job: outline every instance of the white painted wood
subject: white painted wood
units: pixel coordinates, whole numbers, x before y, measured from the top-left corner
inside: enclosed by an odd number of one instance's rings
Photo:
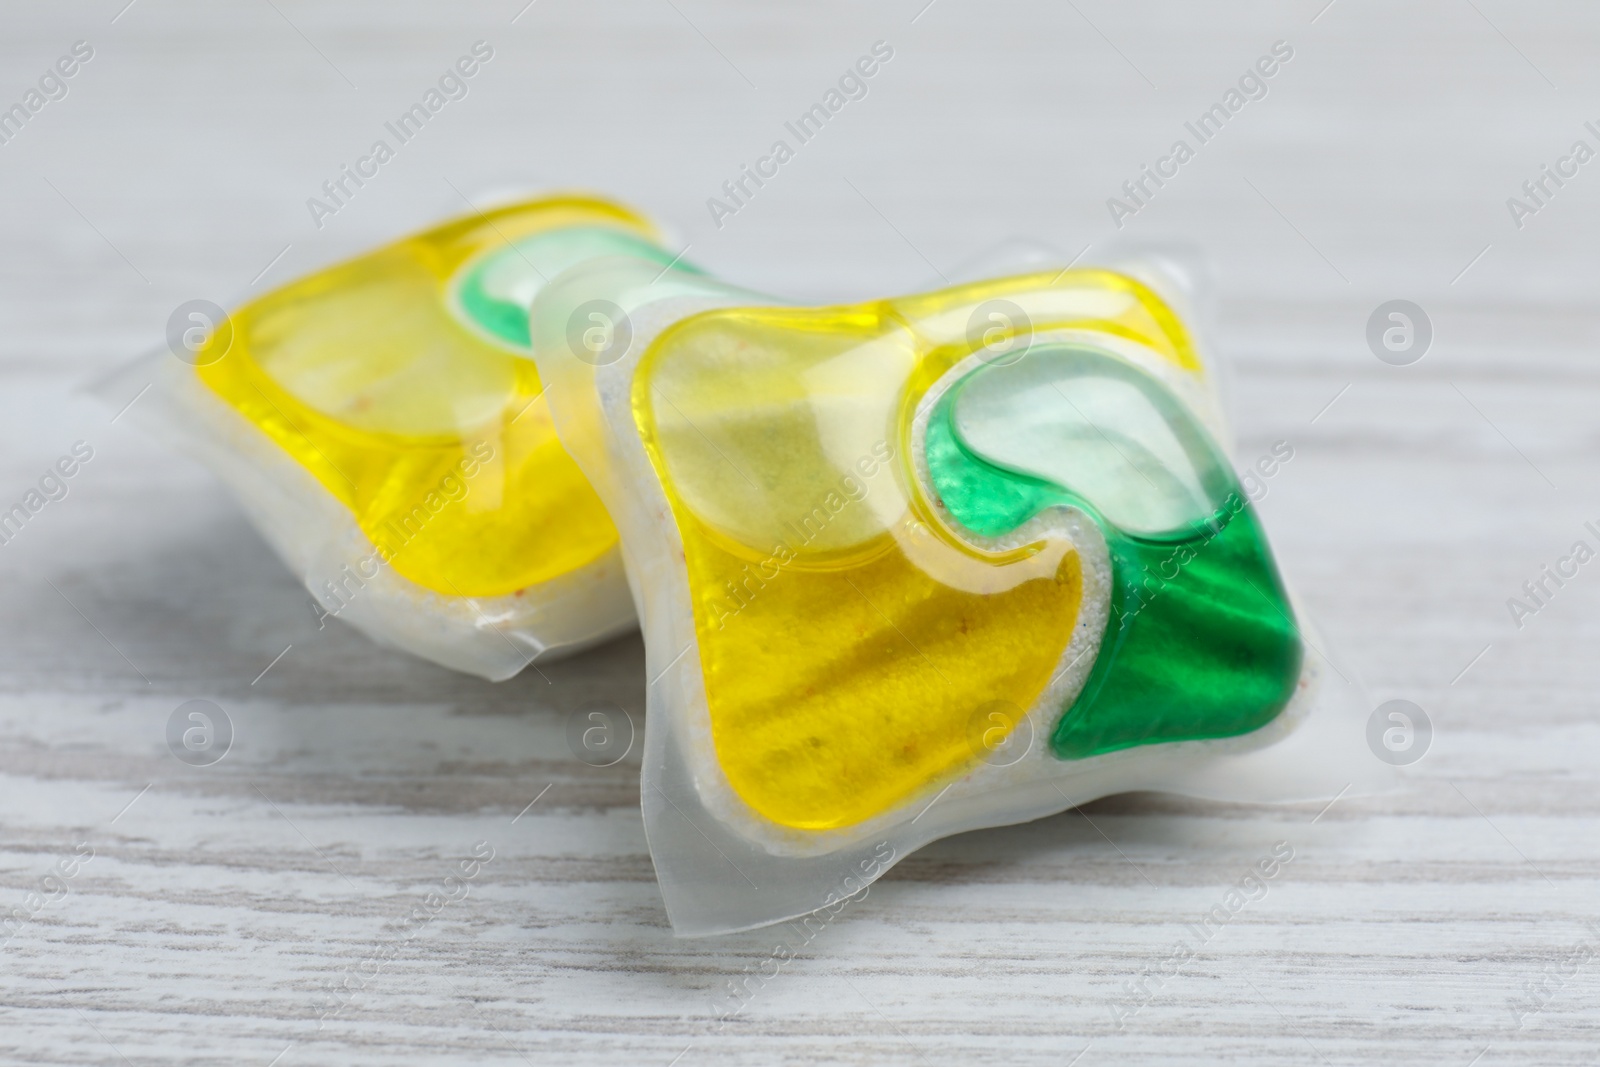
[[[28,894],[81,843],[94,854],[0,949],[0,1060],[30,1064],[997,1063],[1591,1063],[1600,1035],[1595,960],[1600,936],[1595,638],[1600,579],[1587,568],[1519,631],[1504,603],[1598,519],[1594,272],[1599,174],[1585,166],[1518,230],[1504,202],[1596,119],[1598,13],[1582,3],[1381,3],[980,5],[964,0],[775,8],[694,0],[476,5],[96,2],[9,8],[0,18],[0,103],[8,106],[79,39],[94,56],[0,153],[0,504],[9,506],[77,439],[95,456],[0,555],[0,907],[29,910]],[[1438,736],[1401,794],[1314,808],[1250,808],[1132,795],[1033,824],[946,840],[907,859],[719,1028],[727,984],[764,967],[778,933],[679,942],[667,930],[639,822],[636,762],[592,770],[566,755],[563,714],[591,697],[641,710],[642,650],[634,639],[496,687],[381,651],[338,625],[318,632],[298,590],[201,468],[154,445],[73,389],[132,353],[156,346],[171,308],[196,295],[227,302],[422,223],[495,185],[527,180],[610,190],[677,226],[694,260],[755,286],[814,299],[914,288],[1013,235],[1101,255],[1115,239],[1191,242],[1210,257],[1243,457],[1287,439],[1296,449],[1262,506],[1283,559],[1334,643],[1380,698],[1408,697],[1429,710]],[[497,50],[470,88],[319,231],[304,202],[479,38]],[[704,204],[878,39],[896,54],[821,134],[719,230]],[[1279,38],[1295,58],[1118,233],[1104,204]],[[1111,1009],[1250,865],[1281,839],[1296,851],[1282,875],[1116,1031]],[[1363,324],[1377,303],[1399,296],[1426,307],[1438,336],[1422,363],[1389,368],[1366,351]],[[225,706],[238,738],[221,764],[190,769],[165,750],[168,714],[195,697]],[[479,840],[495,850],[467,893],[418,930],[403,922]],[[333,986],[367,973],[347,1008],[318,1025]],[[1518,1026],[1512,1005],[1543,981],[1542,1009]]]

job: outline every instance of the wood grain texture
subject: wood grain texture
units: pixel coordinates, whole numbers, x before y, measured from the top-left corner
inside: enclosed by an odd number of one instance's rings
[[[9,506],[77,439],[96,455],[0,555],[0,907],[19,908],[81,843],[94,854],[0,949],[0,1061],[22,1064],[1081,1064],[1580,1064],[1600,1047],[1600,729],[1594,715],[1600,574],[1587,567],[1519,630],[1504,603],[1599,519],[1595,275],[1600,175],[1590,163],[1518,229],[1504,203],[1598,119],[1600,14],[1582,3],[1377,3],[979,5],[963,0],[774,7],[694,0],[328,5],[96,1],[8,9],[0,18],[0,105],[8,106],[79,39],[96,55],[0,152],[0,505]],[[1019,235],[1098,257],[1120,241],[1189,243],[1209,257],[1241,458],[1294,445],[1261,508],[1289,574],[1375,700],[1406,696],[1428,709],[1438,733],[1401,793],[1316,807],[1249,807],[1136,794],[1035,823],[948,839],[908,857],[721,1024],[729,984],[769,969],[773,931],[682,942],[667,929],[639,819],[637,758],[596,770],[567,755],[564,716],[586,699],[614,699],[642,721],[643,651],[636,637],[496,686],[456,676],[313,623],[305,597],[198,464],[154,445],[75,388],[160,339],[170,310],[196,295],[227,303],[427,221],[498,184],[526,182],[603,188],[676,225],[693,258],[732,279],[806,298],[860,297],[926,285],[997,242]],[[319,230],[304,203],[477,39],[497,50],[473,85]],[[1293,62],[1119,232],[1105,204],[1277,39],[1293,42]],[[704,204],[880,38],[896,53],[852,104],[735,215],[716,226]],[[1279,840],[1295,855],[1270,887],[1145,999],[1127,992]],[[1397,296],[1422,303],[1437,329],[1428,357],[1404,369],[1377,362],[1362,337],[1372,308]],[[228,757],[207,769],[178,764],[163,741],[169,714],[196,697],[225,706],[237,733]],[[467,893],[420,926],[407,919],[479,841],[495,850]],[[322,1018],[335,988],[355,990],[340,1013]]]

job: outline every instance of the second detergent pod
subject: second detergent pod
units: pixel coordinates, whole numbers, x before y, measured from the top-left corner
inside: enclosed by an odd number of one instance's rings
[[[528,342],[528,308],[539,289],[560,272],[589,258],[624,254],[669,264],[648,221],[618,205],[582,196],[556,196],[524,201],[455,219],[282,286],[231,311],[221,323],[197,323],[165,351],[122,371],[104,391],[130,395],[147,384],[156,387],[131,410],[216,471],[319,605],[319,620],[337,616],[384,642],[451,667],[493,679],[509,677],[537,657],[573,651],[632,628],[634,622],[611,518],[556,436]]]

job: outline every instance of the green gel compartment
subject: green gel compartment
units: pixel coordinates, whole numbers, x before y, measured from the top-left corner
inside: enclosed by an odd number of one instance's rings
[[[675,262],[677,269],[695,274],[702,273],[698,267],[675,260],[669,253],[635,233],[598,226],[581,226],[548,231],[521,239],[489,252],[457,274],[450,303],[458,318],[489,338],[524,353],[530,348],[528,311],[538,291],[561,272],[584,261],[614,256],[626,256],[655,263],[664,269]]]
[[[955,520],[979,535],[998,538],[1052,507],[1078,508],[1094,520],[1106,539],[1112,571],[1111,609],[1096,659],[1081,690],[1051,730],[1050,748],[1061,759],[1080,759],[1144,744],[1237,736],[1261,728],[1281,713],[1296,689],[1303,651],[1290,603],[1253,508],[1220,450],[1183,404],[1149,373],[1109,353],[1078,345],[1040,343],[1006,366],[986,365],[971,372],[942,395],[927,425],[925,455],[933,488]]]

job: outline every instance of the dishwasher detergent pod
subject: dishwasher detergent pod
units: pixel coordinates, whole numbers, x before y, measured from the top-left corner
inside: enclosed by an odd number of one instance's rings
[[[624,254],[665,266],[674,258],[659,248],[651,224],[627,209],[588,197],[564,196],[525,201],[459,218],[254,298],[231,312],[175,314],[169,348],[122,371],[103,391],[122,400],[146,383],[156,387],[131,410],[214,468],[317,602],[319,622],[338,617],[378,640],[453,668],[497,680],[511,676],[534,659],[583,648],[635,625],[613,526],[603,504],[557,439],[540,376],[529,356],[528,309],[538,291],[563,271],[587,259]]]
[[[851,306],[794,307],[646,261],[621,257],[584,264],[545,288],[534,303],[532,344],[560,436],[615,518],[647,643],[649,686],[642,801],[652,853],[674,929],[688,935],[743,929],[834,906],[925,842],[957,832],[1036,818],[1113,792],[1154,789],[1236,801],[1330,797],[1376,769],[1364,742],[1365,698],[1327,659],[1283,577],[1247,488],[1229,460],[1218,395],[1192,329],[1143,268],[1050,270]],[[598,308],[630,339],[603,361],[574,346],[564,324]]]

